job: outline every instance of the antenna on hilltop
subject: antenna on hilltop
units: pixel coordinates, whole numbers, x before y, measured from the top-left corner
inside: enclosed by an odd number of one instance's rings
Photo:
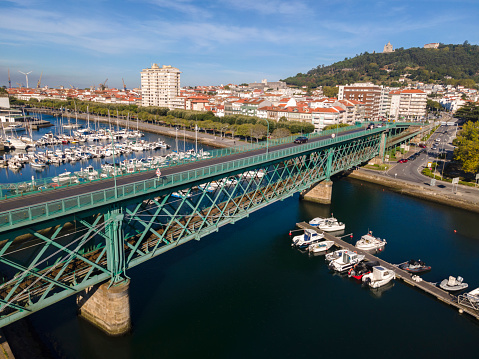
[[[28,74],[32,73],[34,71],[32,71],[25,73],[21,71],[18,71],[21,73],[25,75],[26,77],[26,88],[29,88],[28,83]]]
[[[11,88],[11,82],[10,75],[10,71],[8,68],[8,80],[9,88]]]

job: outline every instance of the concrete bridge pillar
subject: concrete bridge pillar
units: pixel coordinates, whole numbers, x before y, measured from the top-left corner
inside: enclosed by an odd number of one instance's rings
[[[324,204],[330,204],[332,196],[332,188],[333,182],[330,180],[325,180],[317,184],[312,186],[309,190],[306,190],[300,195],[303,200]]]
[[[115,336],[125,334],[131,329],[130,307],[128,290],[130,281],[127,279],[109,286],[109,282],[92,286],[86,289],[77,295],[77,304],[79,307],[79,315],[108,334]]]

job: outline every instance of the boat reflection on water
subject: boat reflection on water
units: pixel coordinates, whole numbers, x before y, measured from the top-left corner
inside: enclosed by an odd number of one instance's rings
[[[395,283],[396,282],[392,281],[378,288],[371,288],[367,285],[363,285],[364,289],[370,290],[369,291],[374,298],[381,298],[384,292],[388,291],[389,290],[393,287],[394,287]]]

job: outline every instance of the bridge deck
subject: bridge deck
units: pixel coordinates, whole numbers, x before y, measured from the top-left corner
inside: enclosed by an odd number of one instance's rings
[[[42,193],[29,194],[24,196],[1,200],[0,203],[0,212],[10,211],[47,202],[59,200],[65,198],[77,196],[114,187],[114,178],[78,185],[74,185],[70,187],[64,187]],[[224,157],[207,159],[162,169],[162,176],[169,176],[183,172],[198,169],[223,163],[259,155],[267,153],[265,148],[261,149],[229,155]],[[156,177],[154,170],[144,172],[130,175],[120,176],[116,178],[117,186],[120,186],[150,179]],[[270,153],[293,147],[302,146],[294,143],[288,143],[268,148]],[[308,143],[315,143],[330,138],[329,134],[328,136],[321,136],[311,139]],[[341,132],[339,137],[363,131],[363,128]]]
[[[365,251],[358,249],[353,245],[339,238],[335,237],[312,226],[305,222],[301,222],[296,225],[302,229],[313,229],[319,233],[323,233],[326,240],[335,241],[336,246],[363,254],[368,261],[378,261],[381,265],[389,270],[394,271],[396,275],[396,278],[400,279],[407,284],[435,297],[435,298],[464,312],[479,320],[479,311],[459,303],[458,297],[451,294],[443,290],[432,283],[423,280],[419,282],[412,280],[412,273],[405,271],[390,263]]]

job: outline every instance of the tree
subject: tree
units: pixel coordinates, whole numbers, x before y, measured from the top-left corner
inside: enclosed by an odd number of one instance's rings
[[[289,129],[285,128],[278,128],[273,131],[272,136],[274,138],[280,138],[287,137],[291,136],[291,132]]]
[[[339,89],[338,87],[323,86],[323,95],[327,97],[336,97],[338,93]]]
[[[456,117],[458,117],[466,121],[472,121],[476,122],[479,121],[479,105],[471,102],[469,103],[459,109],[456,113]]]
[[[433,111],[438,111],[442,110],[442,107],[440,103],[436,101],[428,99],[427,98],[427,102],[426,106],[428,110]]]
[[[255,139],[256,137],[257,142],[261,139],[266,136],[267,132],[267,127],[263,125],[259,124],[255,124],[252,128],[252,135]]]
[[[458,161],[462,164],[462,168],[465,172],[472,173],[479,173],[479,122],[475,122],[469,121],[463,127],[463,129],[460,133],[455,142],[457,146],[454,152],[454,159]]]

